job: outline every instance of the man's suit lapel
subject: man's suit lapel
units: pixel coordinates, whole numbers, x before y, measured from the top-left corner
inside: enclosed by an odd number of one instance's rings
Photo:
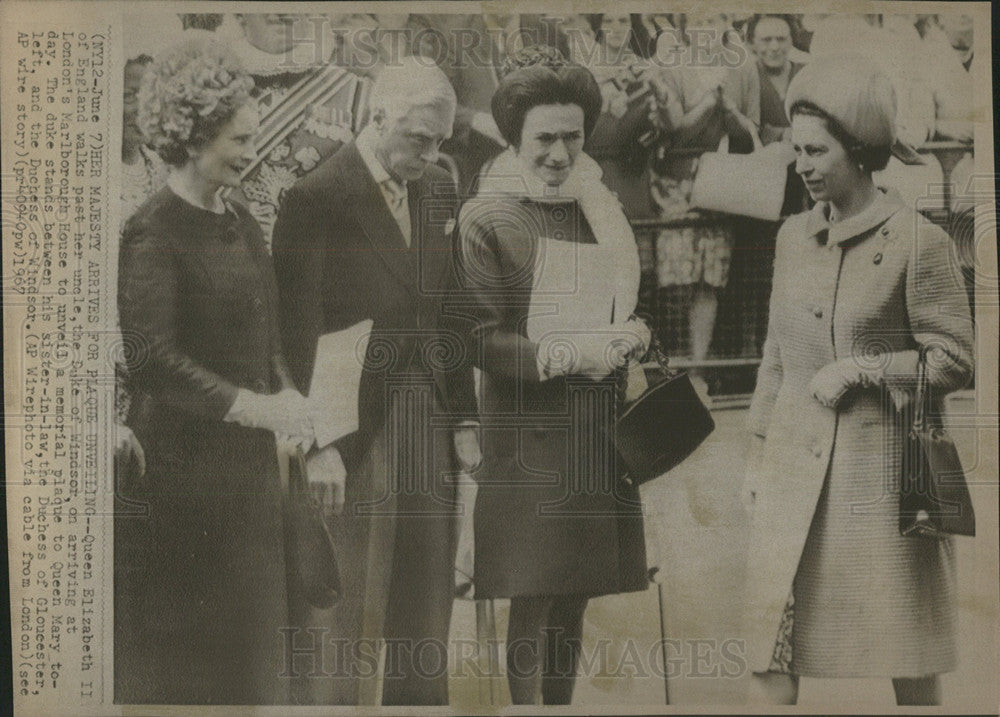
[[[345,150],[348,154],[348,166],[346,174],[343,178],[347,203],[359,227],[375,253],[400,280],[401,284],[410,292],[417,293],[417,269],[399,228],[387,205],[381,190],[368,170],[355,145],[351,144]]]

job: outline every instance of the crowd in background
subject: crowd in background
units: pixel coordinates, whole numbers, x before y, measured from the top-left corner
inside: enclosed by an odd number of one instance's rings
[[[750,153],[756,140],[765,145],[789,139],[783,98],[791,78],[813,58],[834,53],[855,52],[881,67],[892,80],[898,103],[898,138],[913,147],[940,140],[970,145],[943,168],[933,153],[923,152],[923,165],[905,166],[894,158],[875,180],[898,191],[905,201],[931,210],[968,209],[961,192],[951,188],[950,200],[926,195],[949,178],[959,189],[972,171],[973,78],[976,60],[971,17],[959,14],[824,15],[794,14],[757,15],[698,11],[686,13],[554,15],[372,14],[330,15],[258,14],[189,14],[177,16],[175,34],[158,27],[157,38],[136,37],[126,70],[124,159],[126,216],[163,180],[164,172],[155,154],[142,147],[134,123],[134,92],[159,43],[169,45],[184,35],[208,35],[227,41],[250,69],[261,114],[259,156],[248,170],[238,194],[262,226],[268,242],[282,194],[366,125],[367,90],[382,66],[405,54],[421,55],[437,63],[453,83],[459,103],[453,135],[442,148],[442,164],[450,170],[464,196],[473,194],[481,173],[505,146],[488,106],[509,53],[527,44],[550,44],[594,74],[602,90],[603,110],[584,150],[600,164],[604,183],[615,193],[636,229],[644,277],[641,303],[671,354],[688,358],[696,373],[708,357],[760,357],[765,326],[776,225],[700,211],[690,206],[691,189],[700,153],[718,150],[724,138],[729,152]],[[782,216],[804,210],[809,200],[790,165]]]

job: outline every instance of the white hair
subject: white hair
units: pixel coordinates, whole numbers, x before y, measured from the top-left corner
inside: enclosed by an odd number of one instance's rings
[[[453,118],[457,105],[457,97],[448,77],[431,59],[418,56],[405,56],[383,68],[374,82],[369,99],[369,107],[372,117],[381,116],[391,125],[403,117],[416,107],[432,106],[448,108]]]

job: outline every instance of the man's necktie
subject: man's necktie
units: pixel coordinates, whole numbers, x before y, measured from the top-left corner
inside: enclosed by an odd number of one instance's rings
[[[399,227],[407,246],[411,245],[411,234],[409,211],[407,200],[407,191],[404,185],[390,177],[382,182],[385,193],[391,212]]]

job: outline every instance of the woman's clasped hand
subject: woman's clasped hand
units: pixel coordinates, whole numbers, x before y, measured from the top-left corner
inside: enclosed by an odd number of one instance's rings
[[[901,411],[907,407],[911,400],[912,390],[899,381],[888,380],[884,370],[863,367],[852,359],[839,359],[822,367],[810,381],[809,390],[814,399],[827,408],[836,408],[848,393],[854,389],[877,389],[884,388],[889,394],[896,409]]]
[[[265,395],[242,389],[229,415],[231,420],[244,426],[269,430],[284,441],[291,442],[305,449],[309,448],[315,440],[307,399],[295,389],[287,388],[275,394]]]
[[[641,358],[650,343],[652,332],[642,320],[631,319],[588,332],[574,332],[565,336],[555,335],[547,348],[543,343],[539,350],[546,355],[545,374],[549,377],[564,375],[583,375],[595,380],[602,380],[617,369],[624,367],[629,360]]]

